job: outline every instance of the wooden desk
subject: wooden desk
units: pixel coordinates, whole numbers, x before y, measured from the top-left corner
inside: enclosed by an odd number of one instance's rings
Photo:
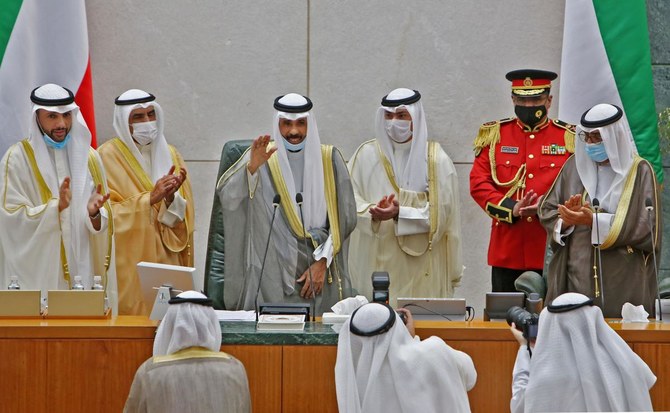
[[[3,412],[121,412],[136,370],[142,362],[152,355],[156,323],[144,317],[121,317],[105,320],[0,320],[0,353],[2,368],[0,376],[0,405]]]
[[[0,320],[0,354],[2,366],[0,377],[0,404],[2,411],[19,412],[121,412],[137,367],[151,355],[156,324],[143,317],[120,317],[109,320]],[[265,345],[253,340],[254,334],[236,336],[237,343],[227,343],[221,348],[244,362],[249,379],[254,412],[337,412],[334,377],[337,335],[333,331],[321,345],[276,343],[272,345]],[[477,384],[469,394],[472,412],[508,412],[511,393],[512,370],[518,346],[505,323],[475,321],[471,322],[417,322],[417,334],[423,338],[433,335],[441,337],[453,347],[466,352],[473,358],[478,375]],[[670,324],[661,325],[653,323],[624,325],[612,322],[613,327],[649,365],[659,379],[651,392],[655,410],[670,410],[670,396],[662,390],[670,388]]]

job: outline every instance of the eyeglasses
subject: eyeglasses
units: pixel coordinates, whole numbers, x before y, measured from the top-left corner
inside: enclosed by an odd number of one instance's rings
[[[589,143],[597,143],[602,142],[602,138],[599,132],[598,131],[590,132],[581,131],[578,133],[578,137],[582,142]]]

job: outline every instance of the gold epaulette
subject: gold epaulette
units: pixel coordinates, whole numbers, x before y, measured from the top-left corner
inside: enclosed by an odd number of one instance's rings
[[[498,143],[500,139],[500,124],[508,122],[514,119],[512,118],[508,118],[500,120],[488,122],[481,125],[479,132],[473,143],[475,154],[475,156],[478,156],[483,148],[490,145]]]
[[[564,142],[566,150],[571,153],[574,153],[575,149],[575,125],[567,123],[558,119],[554,119],[552,122],[557,126],[565,130],[564,138]]]

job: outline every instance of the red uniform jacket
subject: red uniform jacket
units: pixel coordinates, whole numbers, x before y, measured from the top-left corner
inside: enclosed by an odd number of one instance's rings
[[[525,192],[532,189],[539,195],[544,195],[550,188],[564,163],[574,150],[574,126],[557,120],[548,120],[531,130],[516,119],[512,118],[487,123],[481,126],[475,145],[476,156],[470,175],[470,191],[473,198],[487,214],[493,218],[488,253],[488,264],[492,266],[522,270],[543,269],[547,233],[534,216],[525,218],[512,217],[512,210],[517,201],[522,198]]]

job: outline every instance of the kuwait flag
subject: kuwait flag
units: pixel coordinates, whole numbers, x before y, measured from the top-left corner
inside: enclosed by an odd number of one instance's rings
[[[0,15],[0,128],[0,156],[14,143],[27,137],[31,111],[30,92],[36,87],[46,83],[55,83],[72,90],[83,115],[93,135],[93,143],[95,147],[95,125],[87,30],[87,24],[84,0],[1,0]]]
[[[659,147],[648,30],[645,0],[566,0],[560,85],[559,118],[567,122],[578,124],[584,111],[599,103],[611,103],[624,108],[639,154],[653,165],[659,181],[663,181],[662,162]]]

